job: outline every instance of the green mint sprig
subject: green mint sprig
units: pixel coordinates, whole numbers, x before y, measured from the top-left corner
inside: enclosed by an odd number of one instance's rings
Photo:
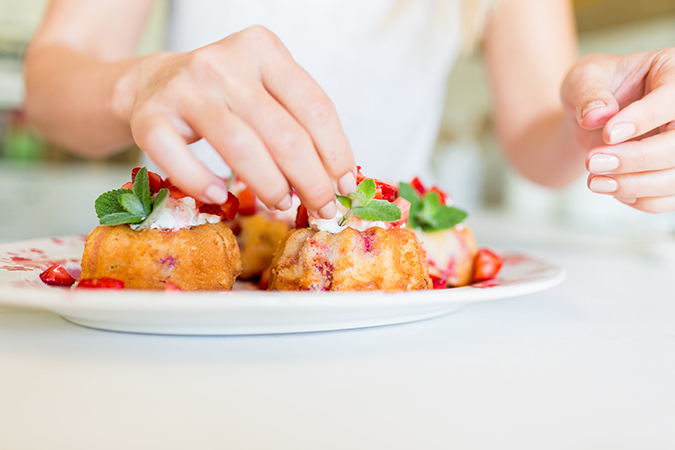
[[[339,222],[339,226],[344,226],[348,219],[352,215],[367,221],[373,221],[394,222],[401,219],[401,210],[397,205],[384,200],[374,199],[377,189],[375,182],[371,179],[364,179],[358,186],[356,191],[351,193],[347,196],[337,196],[338,200],[348,210]]]
[[[426,232],[438,231],[448,229],[453,227],[465,220],[468,215],[465,211],[455,207],[442,205],[438,193],[433,191],[429,192],[421,196],[417,190],[408,183],[399,183],[399,195],[409,201],[411,205],[407,225],[412,228],[420,228]]]
[[[146,168],[141,168],[136,175],[133,185],[133,189],[117,189],[106,192],[100,195],[95,202],[95,209],[101,225],[139,224],[145,220],[150,214],[153,208],[153,203],[150,191],[148,172]]]

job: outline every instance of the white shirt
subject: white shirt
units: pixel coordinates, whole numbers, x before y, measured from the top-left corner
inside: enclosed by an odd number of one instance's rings
[[[351,144],[357,162],[368,176],[385,178],[395,181],[408,179],[426,172],[428,161],[436,139],[444,103],[446,78],[460,51],[461,41],[460,0],[253,0],[173,0],[169,27],[168,45],[170,50],[184,52],[204,46],[253,25],[263,25],[279,36],[294,58],[318,83],[333,101],[343,128]],[[217,174],[224,175],[230,172],[206,142],[192,144],[193,152]]]

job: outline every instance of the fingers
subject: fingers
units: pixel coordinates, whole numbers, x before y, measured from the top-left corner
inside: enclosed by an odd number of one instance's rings
[[[653,91],[642,99],[630,104],[608,122],[603,131],[603,139],[610,144],[617,144],[644,134],[675,120],[675,110],[672,106],[675,101],[675,78],[671,85],[663,86]]]
[[[613,68],[615,64],[613,59],[604,55],[593,55],[580,61],[570,72],[563,83],[562,96],[566,108],[574,110],[577,121],[581,127],[590,130],[597,129],[603,127],[611,117],[619,111],[619,105],[610,88],[610,84],[614,75]]]
[[[315,216],[330,219],[334,217],[337,211],[335,203],[335,194],[332,180],[321,159],[308,132],[303,128],[293,116],[261,87],[252,86],[229,95],[232,110],[251,126],[261,138],[279,168],[284,174],[310,212]]]
[[[647,213],[658,214],[675,211],[675,196],[667,196],[663,197],[643,198],[626,201],[618,200],[627,205],[633,208]]]
[[[635,173],[612,175],[590,175],[588,181],[588,186],[591,191],[602,194],[610,194],[616,198],[627,199],[639,199],[649,197],[660,197],[669,196],[675,194],[675,169],[665,169],[667,170],[639,173]]]
[[[341,127],[336,110],[328,97],[310,75],[295,62],[288,52],[273,53],[262,61],[261,72],[263,83],[269,92],[288,110],[307,131],[315,145],[325,168],[332,179],[337,181],[340,192],[345,195],[356,190],[356,167],[350,145]]]
[[[228,195],[225,183],[217,177],[192,155],[186,144],[185,140],[177,130],[177,127],[165,113],[146,113],[138,116],[132,122],[132,132],[134,139],[141,149],[147,153],[168,175],[174,184],[189,195],[207,203],[222,204],[227,201]]]
[[[265,205],[272,209],[288,209],[288,205],[291,201],[291,190],[285,177],[272,158],[264,144],[256,132],[223,103],[212,99],[205,99],[201,101],[191,97],[184,105],[184,109],[188,123],[214,147],[237,175]]]
[[[587,160],[587,169],[593,174],[622,174],[663,170],[675,167],[675,130],[671,130],[644,139],[640,141],[633,141],[611,146],[604,146],[593,149],[589,154]]]

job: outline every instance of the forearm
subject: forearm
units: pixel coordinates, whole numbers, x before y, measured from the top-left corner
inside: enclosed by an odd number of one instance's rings
[[[112,62],[100,60],[85,55],[65,45],[53,44],[30,47],[27,52],[25,60],[25,71],[26,93],[25,108],[30,122],[46,139],[70,149],[80,155],[90,157],[100,157],[105,156],[127,146],[133,142],[128,122],[115,111],[116,88],[120,79],[138,69],[143,58],[135,58]]]
[[[503,141],[505,153],[513,166],[523,175],[532,181],[545,186],[556,188],[565,186],[584,173],[586,153],[576,141],[573,131],[575,125],[562,109],[542,116],[536,120],[532,120],[530,124],[519,135]]]

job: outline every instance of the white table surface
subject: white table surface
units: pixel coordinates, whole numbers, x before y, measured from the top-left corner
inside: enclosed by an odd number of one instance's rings
[[[185,337],[138,335],[98,331],[74,326],[52,313],[0,306],[0,449],[484,449],[675,449],[675,287],[673,263],[631,246],[598,241],[597,246],[554,230],[534,239],[511,242],[513,248],[546,257],[567,269],[568,279],[559,287],[529,296],[475,305],[446,317],[411,324],[347,331],[288,335],[225,337]],[[490,227],[477,226],[479,235],[487,236]],[[507,244],[499,233],[491,234],[498,244]]]

